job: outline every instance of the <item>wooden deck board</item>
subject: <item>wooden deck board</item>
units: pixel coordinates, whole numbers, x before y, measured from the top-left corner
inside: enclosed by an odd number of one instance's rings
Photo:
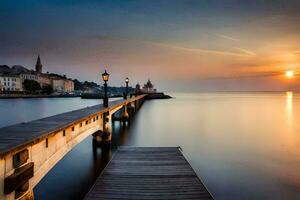
[[[197,176],[178,148],[176,147],[121,147],[96,181],[94,185],[85,198],[85,200],[122,199],[201,199],[214,199]]]

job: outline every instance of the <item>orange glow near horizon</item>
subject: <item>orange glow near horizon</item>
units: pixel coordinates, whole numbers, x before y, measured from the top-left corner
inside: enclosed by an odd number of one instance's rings
[[[293,78],[294,76],[294,71],[292,70],[288,70],[285,72],[285,76],[288,78]]]

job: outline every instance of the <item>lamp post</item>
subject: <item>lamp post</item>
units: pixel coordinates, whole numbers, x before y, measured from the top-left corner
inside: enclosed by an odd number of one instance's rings
[[[125,80],[126,85],[126,89],[124,97],[124,99],[127,99],[128,93],[128,87],[129,79],[127,76]]]
[[[129,115],[127,111],[127,105],[128,104],[124,105],[124,110],[122,114],[121,119],[124,123],[125,122],[129,120]],[[124,94],[124,98],[125,100],[127,99],[128,91],[128,87],[129,79],[127,76],[125,80],[126,85],[126,89]]]
[[[109,79],[109,75],[106,71],[105,69],[105,71],[102,75],[102,78],[104,82],[104,90],[103,105],[104,107],[108,107],[108,103],[107,88],[107,82]]]

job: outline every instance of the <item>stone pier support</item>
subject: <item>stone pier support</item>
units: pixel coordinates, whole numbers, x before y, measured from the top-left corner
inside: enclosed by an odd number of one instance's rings
[[[127,106],[127,108],[129,116],[129,121],[132,119],[135,113],[135,107],[133,103],[129,103]]]
[[[106,148],[106,147],[110,147],[112,135],[111,130],[110,121],[110,117],[109,113],[104,113],[103,116],[103,125],[102,130],[100,130],[94,133],[93,136],[93,146],[100,146]]]
[[[124,109],[122,114],[121,117],[122,122],[124,123],[129,121],[129,114],[127,110],[127,105],[125,105],[123,109]]]

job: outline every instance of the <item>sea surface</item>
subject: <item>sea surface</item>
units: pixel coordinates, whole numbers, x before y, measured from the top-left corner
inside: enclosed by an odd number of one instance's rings
[[[203,182],[216,199],[300,199],[300,94],[289,92],[276,92],[245,93],[237,92],[235,93],[178,93],[170,94],[175,98],[167,100],[153,100],[145,102],[129,126],[123,127],[116,121],[113,125],[113,139],[112,151],[104,153],[99,149],[92,149],[92,137],[88,138],[79,144],[58,163],[42,180],[33,191],[37,200],[70,199],[82,199],[119,145],[136,146],[181,146],[186,157]],[[46,98],[44,99],[20,99],[0,100],[0,127],[44,117],[101,103],[101,100],[91,100],[76,98]]]

